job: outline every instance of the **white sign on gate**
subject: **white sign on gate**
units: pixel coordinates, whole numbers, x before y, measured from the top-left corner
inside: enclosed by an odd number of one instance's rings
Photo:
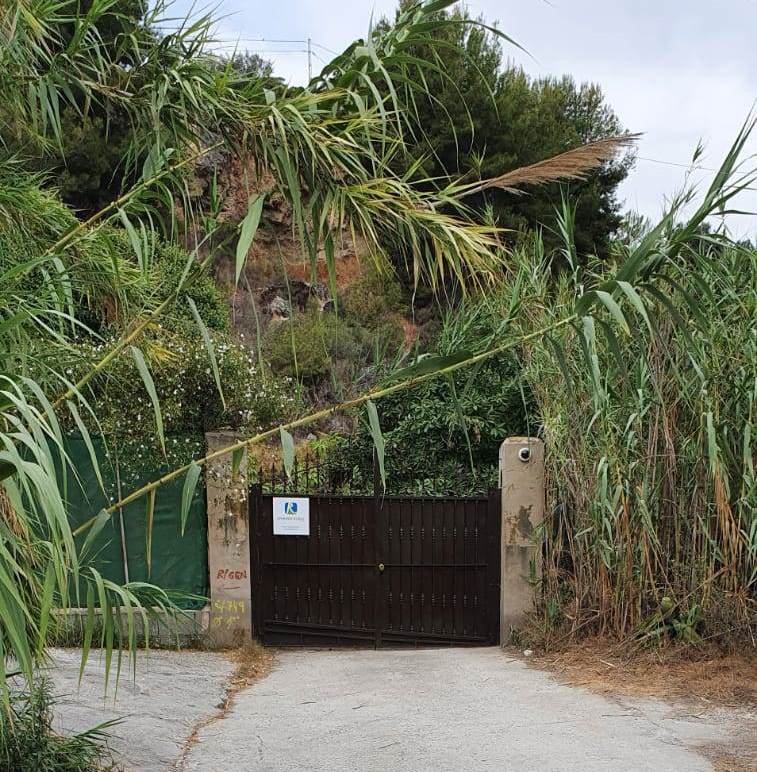
[[[309,503],[309,498],[279,497],[273,497],[273,535],[284,535],[309,536],[310,532]]]

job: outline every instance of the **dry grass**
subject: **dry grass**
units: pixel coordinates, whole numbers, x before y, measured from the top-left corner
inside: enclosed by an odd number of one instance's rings
[[[602,693],[619,693],[634,696],[650,696],[714,707],[719,706],[757,709],[757,657],[753,651],[736,654],[724,654],[713,648],[669,648],[651,651],[636,651],[604,639],[589,639],[580,643],[570,644],[558,652],[538,653],[528,660],[530,665],[554,672],[559,680],[572,685],[580,685]]]
[[[268,674],[272,666],[274,659],[273,652],[255,641],[251,641],[236,649],[232,650],[227,653],[230,659],[236,664],[236,668],[227,681],[226,695],[220,708],[226,713],[230,709],[237,694],[252,683]]]
[[[717,756],[712,759],[714,772],[755,772],[757,769],[757,762],[754,757],[750,758],[744,758],[731,754]]]

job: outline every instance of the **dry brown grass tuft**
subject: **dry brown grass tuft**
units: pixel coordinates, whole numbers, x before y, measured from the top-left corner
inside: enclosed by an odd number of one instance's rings
[[[246,643],[242,646],[227,653],[229,657],[236,665],[235,670],[229,678],[227,685],[227,693],[223,707],[224,711],[228,711],[237,693],[248,686],[254,681],[267,675],[270,671],[274,658],[272,651],[264,647],[256,641]]]
[[[744,758],[731,754],[717,756],[712,759],[714,772],[754,772],[757,768],[757,763],[754,758]]]
[[[757,657],[754,650],[737,654],[724,654],[713,648],[673,647],[657,650],[634,651],[625,646],[603,639],[589,639],[580,643],[570,644],[558,652],[536,654],[527,661],[531,665],[551,671],[563,682],[573,685],[580,685],[602,693],[617,693],[635,696],[652,696],[674,701],[693,702],[709,707],[721,706],[757,709]]]

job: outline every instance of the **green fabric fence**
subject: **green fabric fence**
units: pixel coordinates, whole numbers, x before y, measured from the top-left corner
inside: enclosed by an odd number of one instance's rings
[[[190,508],[184,535],[180,534],[180,513],[183,478],[157,489],[153,516],[151,568],[148,573],[147,557],[146,499],[128,505],[122,510],[123,538],[119,513],[115,513],[96,538],[83,567],[93,566],[106,578],[119,583],[130,581],[149,582],[169,591],[206,597],[208,593],[207,528],[205,487],[198,483]],[[70,468],[62,491],[66,500],[71,527],[75,528],[95,515],[105,506],[119,498],[116,470],[105,454],[102,441],[92,437],[107,498],[100,486],[86,444],[79,434],[66,436],[66,450],[79,478],[78,482]],[[135,485],[134,474],[129,474],[129,487],[122,490],[124,494],[166,472],[167,468],[141,468]],[[204,600],[178,597],[177,605],[187,609],[202,607]]]

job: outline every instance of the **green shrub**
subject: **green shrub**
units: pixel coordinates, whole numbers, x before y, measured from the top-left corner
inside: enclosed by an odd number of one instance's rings
[[[18,307],[19,298],[33,298],[39,308],[47,304],[58,311],[73,312],[74,316],[98,332],[103,326],[124,324],[148,305],[154,292],[151,274],[139,270],[123,229],[106,225],[87,231],[77,240],[75,248],[60,251],[55,266],[50,262],[33,266],[14,273],[14,269],[26,262],[31,254],[39,254],[51,246],[63,234],[76,227],[77,221],[72,212],[62,204],[55,193],[40,187],[41,178],[24,173],[9,175],[7,169],[0,176],[0,275],[4,276],[0,288],[0,303]],[[71,296],[63,298],[52,289],[48,278],[50,270],[65,271]]]
[[[296,376],[310,383],[327,376],[338,363],[364,364],[371,349],[370,335],[366,331],[333,313],[322,312],[317,309],[308,309],[303,313],[295,315],[292,319],[273,323],[269,326],[264,339],[264,351],[273,371],[292,377]]]
[[[380,273],[372,266],[362,275],[346,287],[340,300],[346,316],[369,330],[382,329],[388,317],[394,316],[404,309],[402,287],[394,274],[390,272]]]
[[[484,493],[496,486],[498,451],[504,437],[525,433],[527,421],[520,385],[520,370],[512,357],[503,357],[483,364],[471,379],[471,373],[457,373],[454,377],[457,404],[453,396],[449,382],[443,379],[428,381],[411,391],[382,398],[376,405],[386,446],[387,485],[390,491],[414,493],[446,492],[458,495]],[[357,431],[344,445],[335,447],[327,454],[334,465],[361,470],[362,482],[371,488],[371,460],[373,443],[367,423],[361,417]]]
[[[230,328],[229,309],[225,298],[211,275],[207,274],[195,279],[185,294],[192,298],[203,321],[209,329],[228,332]],[[160,290],[161,294],[165,295],[174,290],[181,278],[189,256],[185,250],[174,244],[161,242],[154,254],[155,281]],[[171,318],[189,321],[194,325],[194,319],[184,297],[171,310]]]
[[[225,408],[219,395],[208,353],[198,332],[185,327],[183,333],[156,326],[139,343],[150,369],[160,404],[166,438],[167,459],[163,457],[156,434],[153,407],[135,364],[127,350],[111,364],[107,375],[94,379],[87,399],[99,421],[97,426],[87,411],[81,410],[82,416],[90,431],[99,432],[101,428],[109,443],[117,440],[119,457],[125,467],[143,468],[149,465],[180,465],[201,454],[204,446],[203,433],[208,429],[229,428],[238,429],[252,434],[291,418],[297,408],[294,385],[288,380],[261,369],[250,351],[224,333],[210,331],[226,403]],[[112,342],[84,341],[66,350],[67,362],[60,362],[61,352],[54,352],[50,355],[70,380],[75,381],[105,354]],[[40,350],[34,358],[40,379],[47,367],[46,352]],[[70,415],[62,418],[64,429],[76,429]]]
[[[503,355],[467,372],[461,371],[453,375],[454,393],[448,379],[432,379],[411,390],[382,398],[376,405],[386,445],[387,484],[392,491],[417,493],[445,491],[461,495],[483,492],[496,485],[499,446],[506,437],[525,433],[528,425],[528,389],[522,390],[520,366],[514,357]],[[436,353],[447,354],[473,346],[493,333],[502,318],[486,302],[462,306],[448,315],[434,343]],[[346,443],[330,452],[333,463],[369,470],[363,474],[369,487],[371,483],[370,462],[373,444],[367,424],[361,416],[357,431]]]
[[[41,678],[27,690],[10,686],[10,711],[0,710],[0,769],[16,772],[99,772],[106,769],[115,769],[105,747],[106,734],[103,726],[71,736],[62,736],[54,731],[52,708],[54,700],[50,682]]]

